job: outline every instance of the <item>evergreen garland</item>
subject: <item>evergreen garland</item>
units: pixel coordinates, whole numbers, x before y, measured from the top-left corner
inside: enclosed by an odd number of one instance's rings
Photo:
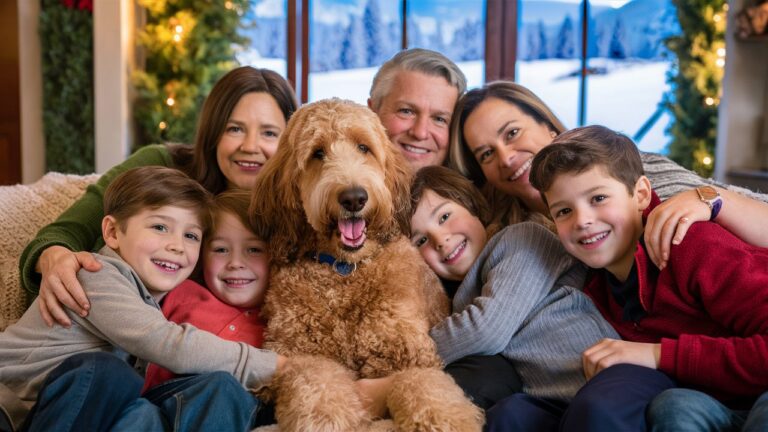
[[[167,141],[186,143],[193,143],[198,112],[205,97],[219,78],[237,65],[235,57],[236,50],[248,43],[248,39],[238,34],[242,16],[251,9],[252,0],[138,0],[139,5],[147,9],[147,26],[139,33],[138,42],[142,48],[145,59],[144,69],[134,74],[133,82],[136,93],[133,112],[137,127],[135,147]]]
[[[668,148],[668,154],[671,159],[705,177],[710,177],[713,172],[717,127],[718,105],[721,93],[721,84],[723,73],[722,65],[725,45],[724,36],[727,6],[725,0],[672,0],[677,8],[677,14],[682,31],[681,35],[671,37],[665,40],[667,47],[677,55],[667,79],[674,91],[666,104],[676,118],[668,130],[673,139]]]
[[[43,128],[46,150],[45,162],[47,171],[84,174],[94,172],[94,115],[92,13],[92,2],[88,0],[41,0],[41,9],[39,19],[39,31],[41,46],[43,86]]]

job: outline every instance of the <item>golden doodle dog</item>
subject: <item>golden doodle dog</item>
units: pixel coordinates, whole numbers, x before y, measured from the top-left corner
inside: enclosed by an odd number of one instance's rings
[[[442,365],[428,332],[431,326],[449,314],[449,304],[438,280],[401,232],[401,223],[408,209],[410,172],[400,154],[391,144],[377,117],[366,107],[347,101],[332,99],[305,105],[293,115],[280,139],[277,152],[264,167],[255,184],[250,212],[254,231],[269,242],[272,261],[270,285],[262,312],[268,320],[265,347],[290,358],[284,368],[276,375],[269,390],[276,403],[276,415],[280,431],[352,431],[392,429],[406,431],[480,431],[484,417],[449,376],[440,370]],[[374,421],[353,387],[355,379],[385,377],[395,373],[386,401],[391,420]]]

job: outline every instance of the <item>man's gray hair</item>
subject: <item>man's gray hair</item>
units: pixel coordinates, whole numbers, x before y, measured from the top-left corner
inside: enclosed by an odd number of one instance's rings
[[[443,77],[449,84],[457,89],[460,97],[466,90],[466,77],[456,64],[439,52],[420,48],[412,48],[399,52],[381,66],[374,77],[370,92],[371,105],[374,110],[378,110],[385,95],[389,93],[396,73],[402,70],[417,72],[430,76],[436,76]]]

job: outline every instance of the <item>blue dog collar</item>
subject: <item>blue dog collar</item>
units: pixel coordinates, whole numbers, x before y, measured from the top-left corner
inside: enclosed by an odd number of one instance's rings
[[[356,263],[351,263],[343,261],[338,260],[331,255],[323,253],[314,252],[310,252],[308,255],[311,259],[319,263],[323,264],[327,264],[331,266],[337,273],[343,276],[347,276],[356,270]]]

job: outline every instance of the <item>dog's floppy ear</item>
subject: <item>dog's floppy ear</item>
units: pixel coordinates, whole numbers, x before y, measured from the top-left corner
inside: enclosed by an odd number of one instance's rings
[[[385,134],[384,135],[385,141],[384,145],[386,158],[385,163],[385,182],[392,196],[393,206],[393,216],[391,224],[388,228],[389,236],[393,236],[406,233],[409,225],[408,220],[410,216],[410,183],[413,175],[412,170],[402,154],[394,147]]]
[[[268,242],[272,261],[285,262],[296,258],[300,241],[306,240],[308,234],[298,186],[295,180],[299,175],[300,166],[296,158],[296,150],[298,134],[305,122],[300,109],[292,117],[279,141],[278,148],[276,152],[263,167],[254,184],[249,212],[251,225],[256,235]]]

